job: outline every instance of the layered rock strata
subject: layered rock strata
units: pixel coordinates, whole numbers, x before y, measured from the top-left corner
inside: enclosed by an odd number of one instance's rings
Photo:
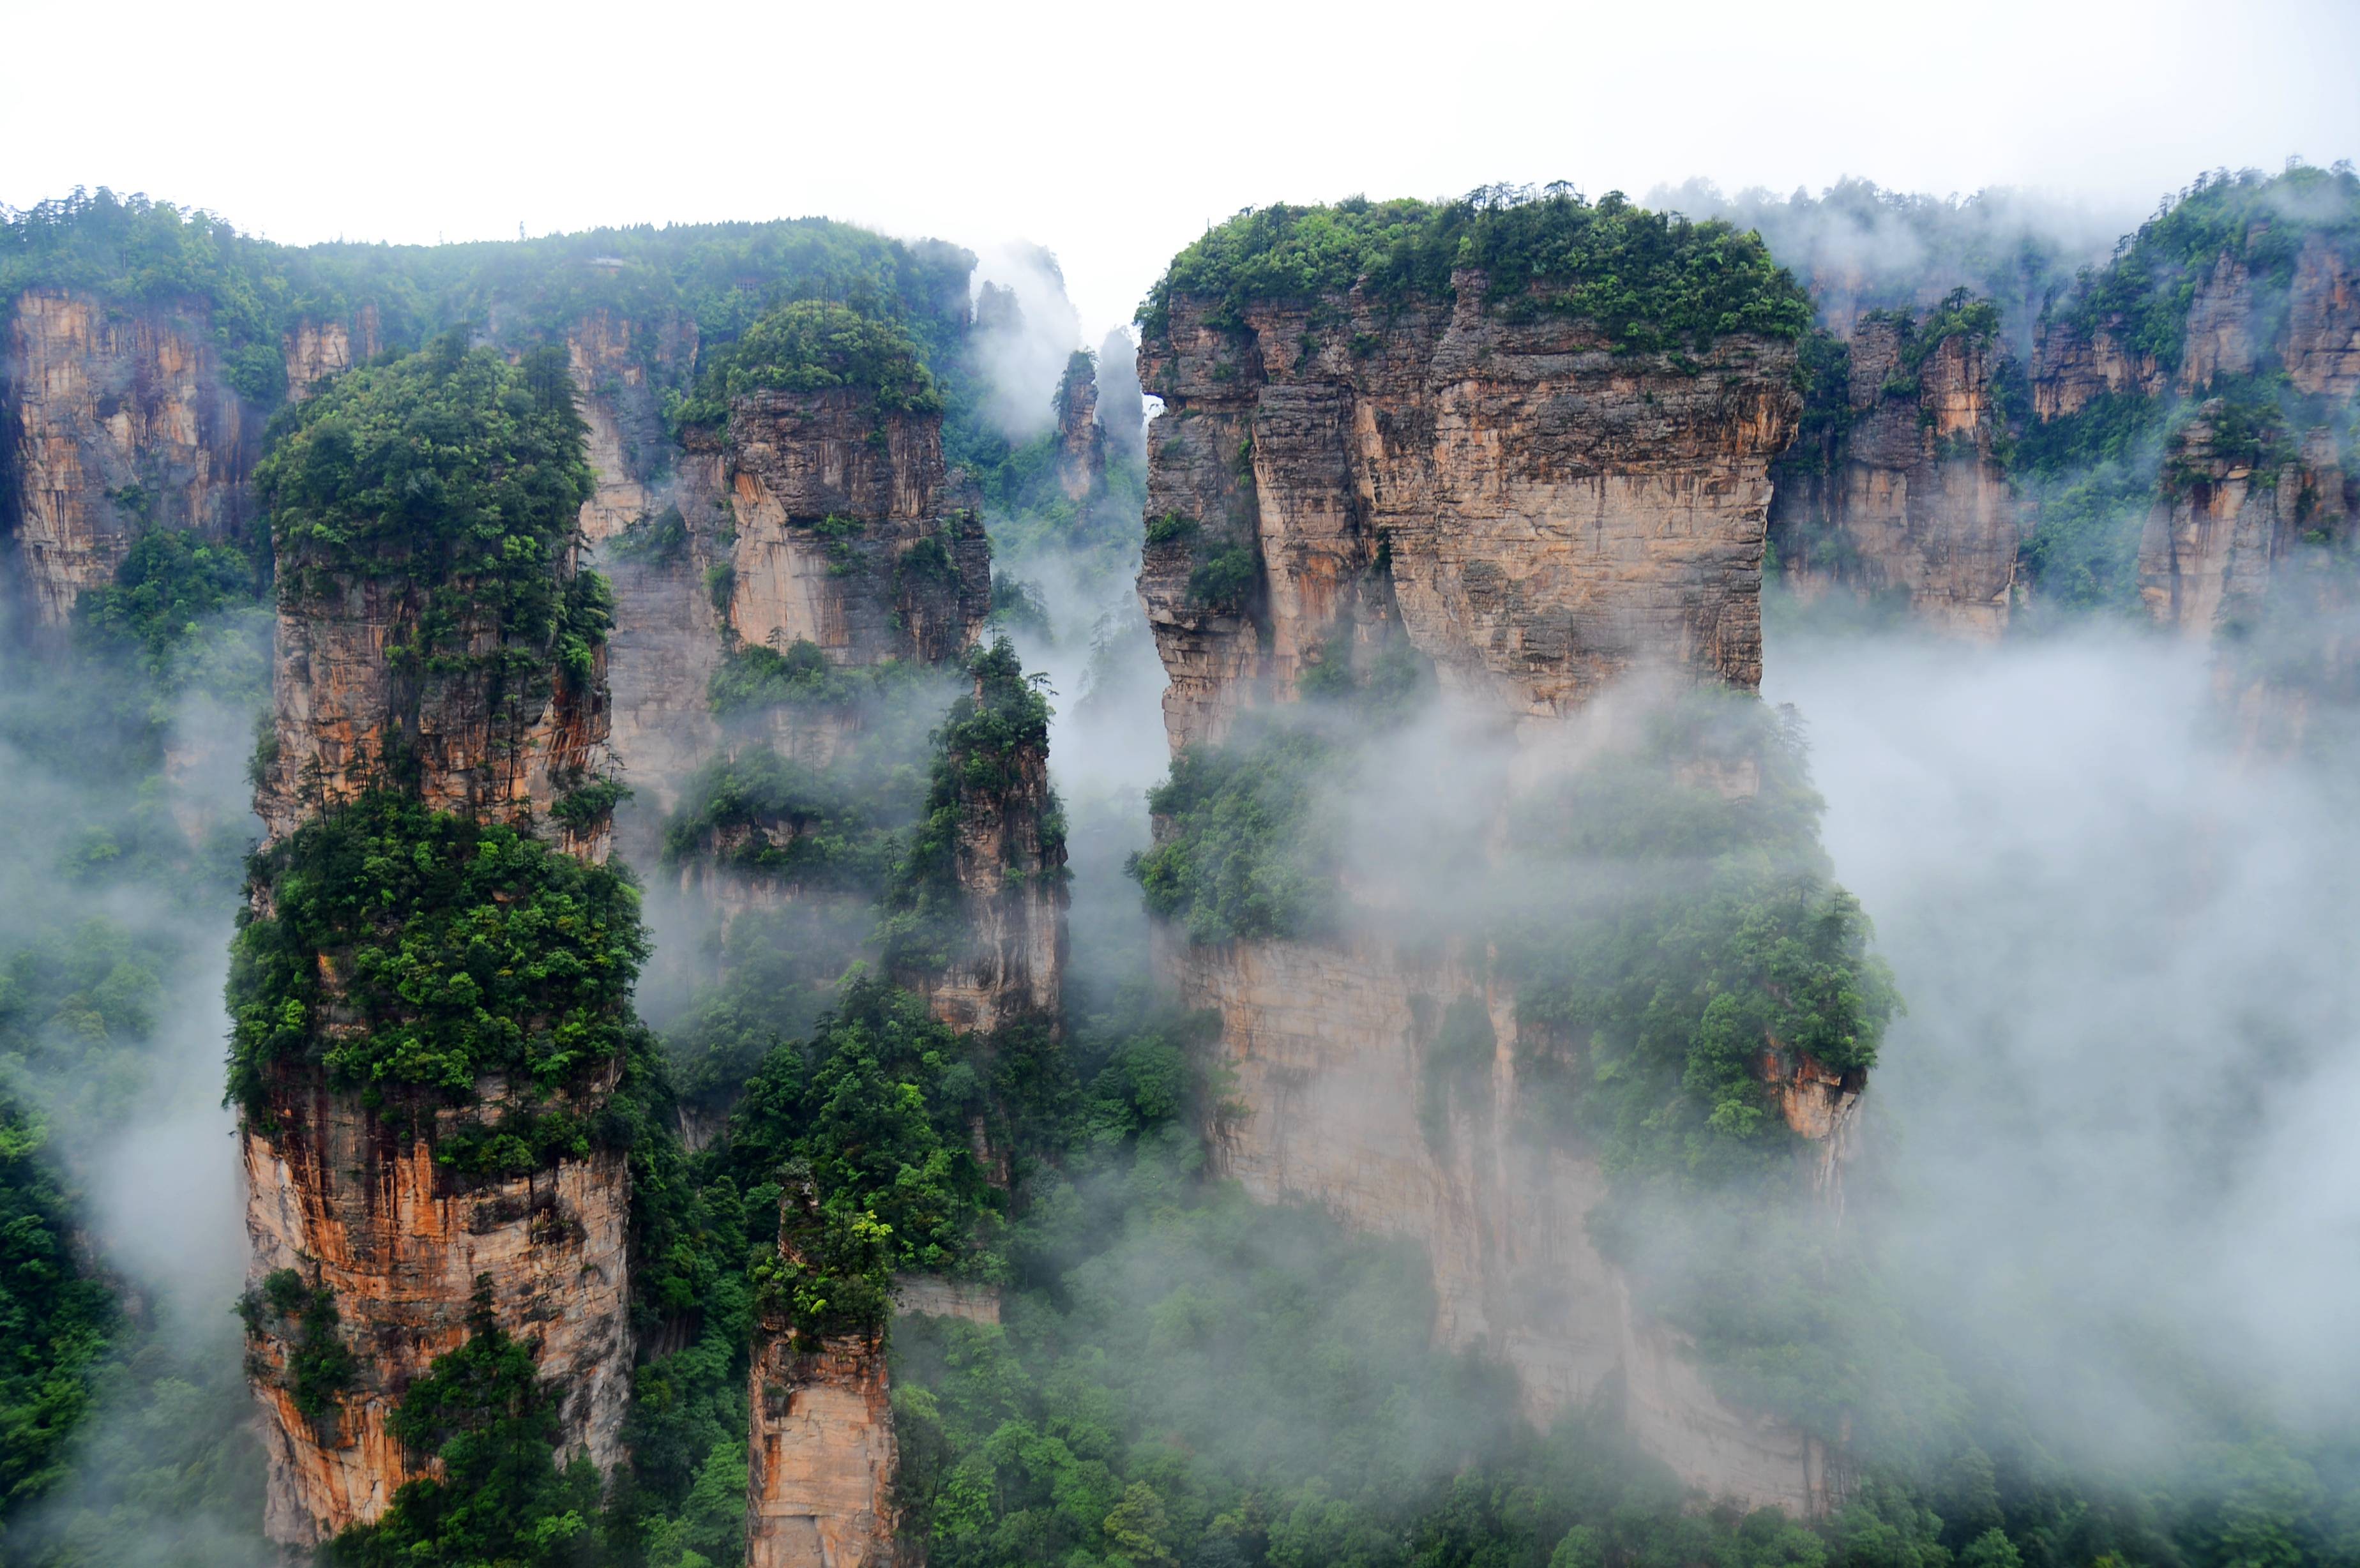
[[[568,1447],[608,1469],[619,1461],[629,1367],[625,1235],[628,1208],[623,1155],[606,1151],[524,1177],[466,1183],[435,1164],[430,1142],[398,1132],[352,1099],[313,1083],[290,1085],[272,1098],[270,1135],[247,1129],[241,1138],[253,1279],[292,1269],[313,1289],[333,1292],[357,1368],[355,1383],[324,1418],[306,1416],[290,1393],[286,1339],[250,1334],[251,1378],[264,1414],[260,1428],[268,1464],[265,1533],[281,1543],[303,1546],[382,1515],[399,1486],[425,1474],[387,1429],[407,1384],[465,1341],[475,1281],[489,1278],[497,1318],[511,1334],[536,1344],[539,1370],[565,1389],[561,1419]]]
[[[241,528],[251,511],[247,484],[264,420],[224,380],[215,338],[200,314],[165,307],[123,307],[70,289],[30,289],[16,297],[9,313],[0,383],[0,529],[13,538],[21,592],[36,628],[62,628],[82,590],[110,583],[139,530],[148,528],[189,528],[218,537]]]
[[[1624,674],[1753,687],[1760,678],[1759,586],[1772,464],[1796,430],[1793,348],[1784,342],[1725,338],[1693,365],[1609,352],[1578,321],[1507,321],[1481,307],[1481,279],[1461,275],[1455,304],[1328,299],[1300,307],[1251,306],[1232,331],[1195,300],[1174,299],[1169,332],[1142,345],[1142,381],[1167,407],[1150,429],[1149,539],[1140,586],[1172,683],[1164,709],[1172,746],[1219,739],[1246,708],[1294,699],[1309,672],[1400,637],[1433,665],[1446,703],[1462,719],[1522,735],[1536,765],[1566,718]],[[1615,1388],[1633,1434],[1707,1492],[1808,1516],[1825,1512],[1841,1490],[1840,1466],[1801,1432],[1728,1407],[1713,1395],[1675,1333],[1632,1305],[1622,1276],[1592,1246],[1586,1221],[1606,1192],[1597,1160],[1577,1146],[1542,1147],[1505,1135],[1528,1111],[1519,1083],[1516,999],[1480,955],[1363,937],[1194,944],[1167,929],[1157,933],[1158,964],[1189,1007],[1215,1010],[1233,1091],[1211,1134],[1218,1166],[1263,1201],[1313,1201],[1363,1229],[1415,1237],[1433,1261],[1441,1341],[1481,1349],[1514,1371],[1524,1412],[1538,1424]],[[1793,1127],[1830,1152],[1845,1141],[1861,1085],[1772,1057],[1766,1069]],[[1480,1007],[1495,1042],[1486,1063],[1449,1066],[1436,1058],[1437,1020],[1452,1005]]]
[[[709,487],[725,505],[734,531],[727,581],[727,626],[744,643],[781,648],[809,641],[837,665],[867,665],[898,658],[939,663],[968,645],[989,609],[989,554],[976,496],[944,464],[939,415],[879,410],[859,389],[845,388],[814,393],[755,392],[735,399],[725,432],[692,432],[685,487],[692,495]]]
[[[1837,415],[1819,440],[1798,443],[1778,464],[1769,525],[1787,583],[1806,596],[1830,591],[1905,597],[1914,617],[1945,631],[1979,638],[1996,637],[2009,624],[2020,541],[2020,508],[1994,445],[2005,432],[1993,398],[1998,351],[1993,343],[1966,332],[1951,332],[1931,345],[1911,343],[1903,321],[1874,314],[1857,323],[1847,346],[1848,373],[1827,395]]]
[[[1168,675],[1165,713],[1173,745],[1220,737],[1242,705],[1291,699],[1303,674],[1350,625],[1359,586],[1381,561],[1409,642],[1436,667],[1446,694],[1522,719],[1546,721],[1568,713],[1622,672],[1655,662],[1687,679],[1756,685],[1761,666],[1758,585],[1773,460],[1793,437],[1800,407],[1788,342],[1723,337],[1693,370],[1666,354],[1615,354],[1586,324],[1548,316],[1515,322],[1482,307],[1483,279],[1462,273],[1455,305],[1344,299],[1249,309],[1241,331],[1219,325],[1210,306],[1175,299],[1168,330],[1141,346],[1142,382],[1167,408],[1150,429],[1149,528],[1141,590]]]

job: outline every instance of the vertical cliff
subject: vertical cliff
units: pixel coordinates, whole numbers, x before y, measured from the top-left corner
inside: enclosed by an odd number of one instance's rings
[[[1063,817],[1048,781],[1048,705],[1023,674],[1011,645],[1003,640],[969,659],[973,691],[957,701],[942,728],[925,817],[887,899],[889,956],[898,975],[927,996],[934,1016],[962,1031],[989,1032],[1022,1018],[1057,1023],[1066,943],[1066,852]]]
[[[388,1429],[408,1385],[466,1340],[472,1296],[487,1290],[493,1323],[533,1348],[541,1373],[562,1388],[561,1444],[606,1467],[617,1462],[628,1366],[624,1159],[595,1129],[617,1080],[639,943],[633,895],[604,860],[604,802],[572,800],[605,737],[604,587],[574,566],[575,517],[591,488],[569,376],[548,354],[512,370],[497,354],[443,347],[344,376],[311,404],[257,480],[270,507],[281,599],[274,727],[257,800],[272,839],[253,863],[232,978],[233,1094],[240,1103],[250,1243],[249,1359],[269,1461],[268,1530],[299,1546],[379,1518],[402,1483],[430,1472]]]
[[[843,1326],[800,1322],[791,1300],[775,1294],[760,1312],[750,1372],[747,1568],[884,1568],[902,1559],[894,1538],[897,1515],[893,1496],[898,1453],[888,1392],[883,1323]],[[803,1270],[818,1261],[807,1257],[817,1225],[814,1196],[806,1190],[791,1190],[781,1203],[781,1260],[789,1270]]]
[[[1147,544],[1140,587],[1171,681],[1164,710],[1175,752],[1224,741],[1251,709],[1346,693],[1412,690],[1403,661],[1430,666],[1449,725],[1473,753],[1513,735],[1513,777],[1545,779],[1566,764],[1556,744],[1600,692],[1642,671],[1668,687],[1752,690],[1761,676],[1759,590],[1773,465],[1795,434],[1799,413],[1791,283],[1764,277],[1778,326],[1670,342],[1557,305],[1582,287],[1560,274],[1513,284],[1461,265],[1441,288],[1380,287],[1378,273],[1316,296],[1187,290],[1229,238],[1221,230],[1178,260],[1156,298],[1140,354],[1142,384],[1166,405],[1151,428]],[[1284,893],[1319,867],[1290,848],[1313,819],[1264,814],[1340,785],[1350,757],[1325,741],[1299,785],[1265,785],[1244,817],[1205,803],[1196,763],[1160,798],[1159,859],[1142,869],[1153,903],[1239,899],[1193,942],[1174,923],[1158,930],[1158,963],[1187,1005],[1215,1010],[1233,1097],[1211,1130],[1218,1166],[1262,1200],[1314,1201],[1360,1226],[1423,1242],[1436,1274],[1441,1340],[1481,1349],[1514,1371],[1525,1412],[1539,1423],[1616,1388],[1632,1432],[1706,1492],[1815,1516],[1841,1491],[1825,1450],[1790,1425],[1722,1404],[1679,1334],[1633,1301],[1628,1278],[1595,1241],[1610,1184],[1599,1152],[1579,1138],[1534,1138],[1579,1051],[1526,1021],[1547,999],[1519,994],[1516,964],[1426,906],[1440,898],[1475,917],[1480,883],[1515,866],[1504,817],[1480,828],[1447,895],[1375,844],[1349,848],[1328,928],[1285,937]],[[1786,1120],[1805,1150],[1840,1143],[1858,1098],[1859,1076],[1821,1073],[1765,1034],[1730,1093]],[[1954,351],[1937,369],[1946,436],[1984,428],[1981,366]],[[1659,794],[1690,774],[1741,798],[1761,786],[1758,770],[1660,761]],[[1251,244],[1261,213],[1230,225]],[[1232,855],[1218,872],[1187,855]],[[1461,799],[1470,818],[1501,809]]]
[[[1778,464],[1769,528],[1786,582],[1806,598],[1830,590],[1874,600],[1892,594],[1923,623],[1969,637],[1994,637],[2010,621],[2020,540],[2019,507],[1999,454],[2007,434],[1994,391],[2000,368],[1996,311],[1956,299],[1921,322],[1909,315],[1872,311],[1819,358],[1805,435]]]
[[[237,396],[223,376],[215,337],[197,307],[124,306],[70,289],[35,288],[10,301],[0,375],[0,440],[8,449],[0,467],[0,528],[11,536],[18,561],[16,578],[36,627],[62,628],[82,590],[111,583],[138,530],[150,527],[196,529],[218,536],[242,526],[251,510],[246,485],[265,416]]]
[[[1306,669],[1349,648],[1370,572],[1384,575],[1410,644],[1434,665],[1446,692],[1492,712],[1544,721],[1569,713],[1617,674],[1657,661],[1688,678],[1754,685],[1761,672],[1758,584],[1773,459],[1793,437],[1798,408],[1790,342],[1731,334],[1700,354],[1622,354],[1585,320],[1488,310],[1483,276],[1454,277],[1455,302],[1349,295],[1316,302],[1257,301],[1232,330],[1216,302],[1175,299],[1167,326],[1141,345],[1142,383],[1166,404],[1151,429],[1147,548],[1140,587],[1171,681],[1164,705],[1174,746],[1221,736],[1241,706],[1292,700]]]

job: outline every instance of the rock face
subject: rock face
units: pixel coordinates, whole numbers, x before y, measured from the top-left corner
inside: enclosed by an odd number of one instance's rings
[[[464,1180],[434,1160],[434,1139],[468,1123],[497,1125],[522,1106],[551,1109],[541,1089],[484,1078],[465,1109],[435,1109],[431,1133],[382,1121],[355,1095],[329,1090],[323,1066],[281,1068],[262,1114],[241,1118],[253,1286],[286,1269],[333,1298],[358,1377],[327,1418],[306,1415],[290,1391],[287,1325],[252,1325],[248,1358],[268,1456],[267,1525],[272,1539],[300,1548],[377,1518],[415,1468],[386,1426],[408,1385],[465,1339],[474,1295],[487,1290],[493,1321],[534,1349],[541,1375],[563,1381],[562,1444],[607,1468],[617,1463],[628,1371],[626,1166],[618,1151],[564,1159],[519,1179]],[[397,554],[349,570],[297,550],[282,554],[271,749],[256,801],[274,843],[327,807],[402,778],[431,810],[487,821],[533,820],[549,830],[553,801],[599,762],[608,723],[603,650],[585,681],[569,681],[545,646],[520,661],[491,604],[467,600],[451,641],[469,653],[442,670],[388,657],[390,647],[413,642],[441,572]],[[591,1120],[614,1086],[619,1063],[604,1064],[556,1107]],[[560,847],[587,861],[604,858],[608,838],[603,822],[581,833],[557,827]],[[575,569],[568,553],[550,567],[562,581]]]
[[[422,797],[432,810],[493,820],[549,816],[555,800],[598,763],[608,724],[604,670],[583,689],[547,675],[521,679],[487,659],[453,672],[412,671],[388,661],[388,645],[413,636],[431,588],[403,573],[337,580],[313,594],[282,593],[279,606],[273,700],[274,744],[255,801],[274,843],[325,805],[353,799],[386,776],[388,744],[403,746],[420,764]],[[465,634],[479,652],[497,645],[497,634],[485,609]],[[606,840],[602,827],[585,852],[603,857]],[[298,563],[281,562],[282,582]]]
[[[944,464],[939,416],[873,409],[864,393],[848,388],[814,393],[756,392],[737,398],[728,419],[726,443],[710,432],[693,438],[690,451],[718,481],[737,533],[729,562],[728,624],[739,640],[780,648],[808,640],[837,665],[874,664],[894,657],[936,662],[964,648],[989,610],[989,554],[975,497],[954,486]]]
[[[1848,375],[1826,394],[1836,416],[1818,439],[1797,444],[1776,469],[1770,528],[1788,584],[1806,596],[1827,591],[1905,595],[1915,617],[1945,631],[1980,638],[1996,637],[2008,626],[2021,532],[2018,504],[1993,446],[2004,430],[1994,408],[1996,346],[1968,332],[1952,332],[1931,345],[1911,343],[1900,321],[1877,313],[1858,321],[1848,343]]]
[[[568,358],[588,432],[587,454],[596,478],[596,492],[582,511],[582,532],[593,545],[605,542],[657,508],[661,473],[670,466],[676,449],[664,430],[657,387],[683,375],[695,363],[699,336],[693,320],[670,313],[651,325],[601,309],[575,323],[565,335]]]
[[[1057,434],[1056,471],[1060,486],[1066,498],[1078,503],[1089,497],[1105,479],[1106,441],[1097,418],[1098,390],[1094,363],[1087,354],[1077,350],[1070,358],[1054,398]]]
[[[1724,339],[1691,375],[1666,358],[1611,354],[1577,322],[1505,323],[1480,307],[1481,280],[1461,276],[1457,302],[1249,309],[1242,332],[1223,332],[1195,301],[1174,299],[1170,332],[1142,345],[1142,383],[1167,405],[1150,429],[1149,541],[1140,586],[1172,683],[1164,712],[1173,747],[1220,738],[1243,709],[1294,698],[1306,670],[1362,656],[1397,628],[1437,671],[1446,704],[1524,735],[1531,757],[1600,689],[1628,671],[1751,687],[1760,680],[1759,584],[1772,463],[1797,429],[1793,350],[1783,342]],[[1442,1341],[1480,1349],[1514,1371],[1524,1412],[1538,1423],[1619,1387],[1632,1432],[1706,1492],[1809,1516],[1825,1511],[1841,1489],[1826,1456],[1800,1433],[1727,1407],[1713,1396],[1673,1333],[1632,1305],[1622,1274],[1591,1244],[1586,1221],[1607,1188],[1594,1157],[1505,1136],[1527,1112],[1518,1085],[1516,1000],[1479,953],[1405,949],[1376,936],[1195,945],[1169,928],[1157,932],[1157,963],[1187,1007],[1216,1010],[1233,1091],[1211,1134],[1218,1166],[1260,1199],[1317,1202],[1360,1228],[1419,1239],[1433,1263]],[[1832,1150],[1850,1124],[1858,1083],[1780,1083],[1792,1125]],[[1451,1007],[1480,1009],[1495,1041],[1488,1063],[1453,1063],[1439,1057],[1438,1022]]]
[[[263,421],[224,382],[213,332],[201,316],[158,307],[121,307],[66,289],[32,289],[14,300],[0,374],[0,528],[13,538],[31,623],[38,628],[61,628],[82,590],[110,583],[142,528],[191,528],[220,537],[246,522],[250,508],[247,484]]]
[[[285,1385],[287,1344],[276,1335],[248,1336],[268,1468],[265,1527],[272,1540],[302,1546],[382,1514],[399,1486],[421,1475],[385,1424],[409,1382],[465,1341],[471,1297],[479,1276],[491,1279],[496,1316],[514,1334],[538,1341],[540,1370],[567,1388],[563,1421],[569,1445],[607,1469],[618,1462],[629,1367],[625,1235],[628,1209],[623,1156],[607,1152],[522,1178],[465,1184],[436,1167],[427,1143],[401,1138],[350,1099],[311,1084],[274,1098],[271,1135],[247,1131],[242,1139],[254,1279],[289,1269],[334,1294],[358,1367],[358,1381],[329,1418],[316,1421],[299,1410]]]
[[[750,1428],[747,1568],[882,1568],[896,1562],[893,1490],[898,1457],[889,1398],[883,1328],[825,1337],[814,1345],[805,1343],[781,1310],[765,1311],[756,1331],[749,1383]],[[781,1248],[787,1259],[796,1258],[791,1215],[782,1214]]]
[[[903,981],[927,996],[932,1014],[958,1030],[989,1032],[1024,1017],[1058,1023],[1067,938],[1066,846],[1056,825],[1057,809],[1049,782],[1046,730],[1019,741],[989,765],[978,768],[955,740],[942,769],[960,780],[955,805],[959,825],[949,868],[964,904],[966,928],[943,969],[908,975]],[[987,675],[978,674],[974,695],[978,707],[989,702]]]
[[[1174,746],[1222,735],[1241,705],[1292,699],[1302,673],[1352,634],[1372,573],[1384,576],[1411,645],[1435,664],[1444,690],[1486,709],[1544,721],[1570,712],[1611,679],[1645,661],[1693,679],[1757,684],[1761,659],[1758,590],[1772,461],[1792,438],[1800,406],[1787,343],[1722,338],[1694,375],[1664,355],[1616,355],[1584,324],[1550,318],[1513,324],[1481,308],[1482,279],[1462,274],[1457,303],[1385,307],[1357,298],[1250,310],[1242,332],[1223,331],[1200,302],[1175,300],[1169,331],[1142,344],[1142,382],[1167,408],[1150,428],[1149,540],[1140,586],[1170,680],[1164,709]]]

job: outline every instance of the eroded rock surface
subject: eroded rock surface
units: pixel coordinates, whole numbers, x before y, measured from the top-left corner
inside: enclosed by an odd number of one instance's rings
[[[162,307],[126,307],[71,290],[32,288],[14,299],[0,371],[0,441],[6,441],[0,521],[13,533],[21,588],[36,627],[63,628],[82,591],[110,583],[140,528],[188,528],[220,537],[246,522],[251,507],[247,484],[264,419],[224,382],[213,335],[201,315]]]

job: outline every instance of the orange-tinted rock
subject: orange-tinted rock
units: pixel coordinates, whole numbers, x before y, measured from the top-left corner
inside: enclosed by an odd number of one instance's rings
[[[11,476],[13,494],[0,504],[11,509],[25,593],[37,627],[63,627],[82,591],[111,583],[139,528],[192,528],[216,537],[233,531],[249,517],[248,480],[263,420],[224,382],[215,339],[202,318],[163,307],[125,307],[66,289],[30,289],[14,300],[0,372],[0,430],[8,431],[14,449],[0,469]]]
[[[522,1178],[466,1183],[435,1164],[427,1142],[403,1138],[353,1101],[314,1084],[273,1096],[270,1127],[241,1130],[254,1279],[288,1268],[334,1293],[344,1338],[358,1360],[358,1381],[329,1419],[315,1422],[297,1410],[284,1381],[286,1345],[271,1335],[248,1336],[268,1465],[265,1529],[273,1540],[303,1546],[381,1515],[398,1486],[421,1474],[385,1426],[408,1384],[466,1339],[468,1312],[478,1276],[489,1277],[495,1316],[510,1334],[535,1345],[541,1374],[563,1383],[564,1444],[608,1469],[621,1458],[620,1433],[630,1367],[625,1248],[628,1205],[623,1156],[610,1151]]]

